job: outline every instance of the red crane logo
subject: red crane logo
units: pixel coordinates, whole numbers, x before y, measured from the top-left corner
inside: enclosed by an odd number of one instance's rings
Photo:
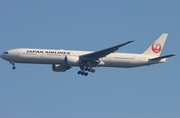
[[[159,43],[156,43],[152,44],[152,51],[155,53],[160,53],[162,49],[161,45]]]

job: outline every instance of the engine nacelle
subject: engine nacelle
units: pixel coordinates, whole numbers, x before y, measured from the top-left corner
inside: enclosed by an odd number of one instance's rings
[[[52,67],[53,71],[58,72],[64,72],[69,69],[71,68],[71,67],[58,64],[53,64]]]
[[[78,66],[79,64],[79,57],[75,56],[67,56],[65,62],[66,60],[66,64],[72,66]]]

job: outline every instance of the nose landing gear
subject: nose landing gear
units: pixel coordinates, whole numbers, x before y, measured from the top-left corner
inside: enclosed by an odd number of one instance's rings
[[[14,70],[17,68],[14,66],[11,68]]]
[[[95,72],[95,69],[92,68],[92,67],[86,67],[85,69],[84,67],[80,67],[81,70],[77,72],[80,75],[84,75],[84,76],[87,76],[88,75],[88,72],[94,73]],[[87,72],[87,71],[89,71]]]
[[[13,67],[12,68],[14,71],[16,69],[15,64],[14,62],[9,62],[11,63]]]

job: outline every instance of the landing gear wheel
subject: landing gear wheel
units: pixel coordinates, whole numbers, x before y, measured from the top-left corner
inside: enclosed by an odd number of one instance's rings
[[[84,72],[81,72],[81,75],[84,75]]]
[[[94,73],[95,71],[95,69],[92,69],[91,72]]]
[[[88,71],[88,68],[85,68],[85,71]]]
[[[95,71],[96,70],[91,67],[80,67],[81,70],[76,73],[80,75],[88,76],[89,73],[87,72],[91,72],[94,73]]]
[[[78,71],[78,74],[81,74],[81,71]]]
[[[17,68],[14,66],[11,68],[14,70]]]
[[[87,71],[85,74],[84,72],[84,76],[87,76],[88,75]]]
[[[87,76],[89,74],[87,72],[79,71],[78,70],[77,74]]]

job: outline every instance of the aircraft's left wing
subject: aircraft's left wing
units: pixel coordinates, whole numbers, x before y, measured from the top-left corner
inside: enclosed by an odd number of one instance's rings
[[[83,55],[80,56],[80,59],[83,60],[88,60],[86,61],[91,60],[98,60],[98,59],[106,56],[111,53],[112,53],[117,50],[121,47],[128,44],[132,42],[135,42],[133,41],[128,41],[128,42],[121,44],[120,44],[116,46],[111,47],[109,48],[94,52]]]

